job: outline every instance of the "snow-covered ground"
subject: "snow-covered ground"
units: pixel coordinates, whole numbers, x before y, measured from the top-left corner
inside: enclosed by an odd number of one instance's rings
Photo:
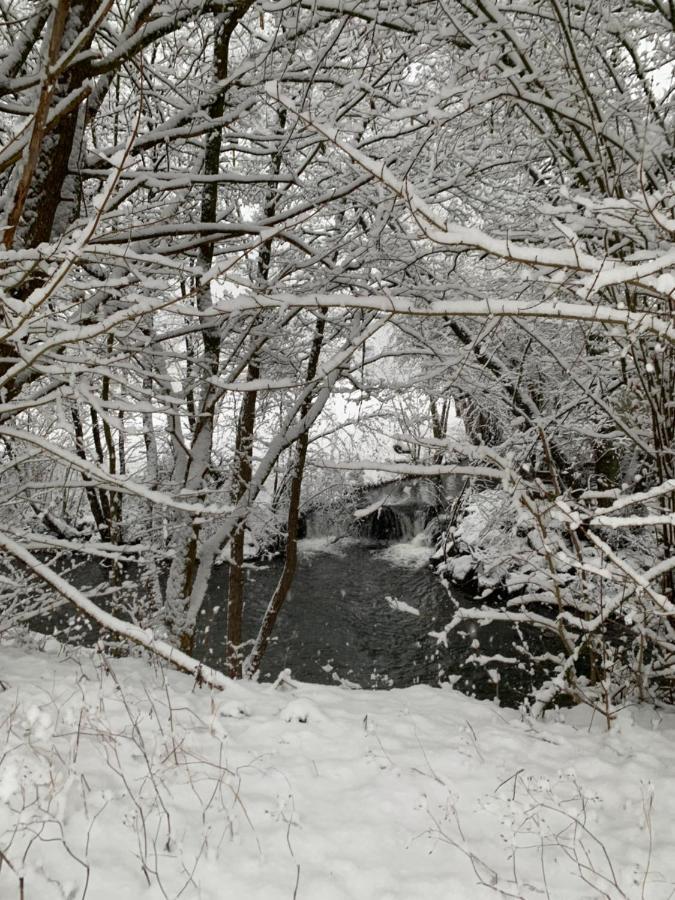
[[[118,900],[169,897],[247,900],[458,900],[487,897],[550,898],[669,898],[675,892],[675,855],[672,850],[675,815],[675,714],[644,708],[624,709],[610,731],[579,709],[543,722],[525,720],[516,712],[431,687],[371,692],[295,683],[283,675],[275,686],[237,683],[221,694],[196,686],[190,678],[137,659],[105,660],[94,652],[66,653],[51,638],[45,651],[3,644],[0,654],[0,832],[0,897],[19,900],[18,873],[25,874],[25,900]]]

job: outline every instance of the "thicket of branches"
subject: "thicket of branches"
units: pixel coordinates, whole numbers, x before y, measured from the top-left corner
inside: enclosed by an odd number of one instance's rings
[[[499,484],[513,507],[511,572],[519,586],[503,608],[459,610],[450,628],[468,618],[533,624],[555,638],[554,677],[537,693],[541,704],[562,690],[608,709],[626,695],[668,695],[673,681],[675,544],[674,263],[673,0],[533,0],[526,4],[488,0],[317,0],[197,2],[59,0],[55,5],[4,0],[0,6],[0,172],[1,208],[0,451],[3,628],[30,618],[60,597],[193,671],[196,627],[215,562],[224,553],[229,560],[228,675],[255,672],[293,576],[303,476],[316,434],[335,426],[326,412],[333,392],[387,398],[377,367],[384,352],[395,356],[399,392],[410,391],[428,436],[424,472],[460,471]],[[241,651],[246,527],[263,500],[281,523],[286,548],[283,573],[252,651]],[[66,566],[83,557],[109,560],[113,585],[133,561],[145,596],[132,626],[99,611],[94,594],[77,588]],[[463,415],[468,440],[451,446],[445,430],[451,396]],[[516,636],[514,663],[533,654]],[[422,460],[399,469],[419,472]]]

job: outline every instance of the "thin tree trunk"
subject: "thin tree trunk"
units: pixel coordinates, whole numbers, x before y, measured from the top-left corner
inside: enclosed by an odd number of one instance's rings
[[[109,518],[105,513],[101,503],[103,492],[97,489],[86,475],[82,475],[86,486],[85,490],[90,509],[97,529],[101,538],[104,542],[110,542],[110,533]],[[72,406],[71,415],[74,427],[75,445],[75,452],[80,459],[87,460],[82,422],[77,404]]]
[[[244,570],[245,520],[237,525],[230,542],[230,558],[228,579],[227,630],[226,642],[226,672],[231,678],[241,678],[241,663],[240,648],[242,641],[242,626],[245,580]],[[252,457],[256,415],[257,391],[246,391],[244,395],[239,415],[235,451],[235,461],[232,491],[232,498],[235,505],[239,503],[249,489],[252,475]],[[248,368],[248,380],[256,380],[260,373],[259,364],[253,359]]]
[[[245,518],[235,528],[230,543],[230,559],[228,585],[226,664],[226,672],[231,678],[242,678],[242,660],[241,653],[243,614],[245,591],[244,555],[245,551]],[[235,451],[235,468],[233,484],[233,501],[237,506],[249,489],[253,472],[252,457],[256,413],[257,391],[247,391],[244,395],[240,412]],[[260,290],[268,290],[271,265],[273,240],[269,239],[262,244],[258,259],[258,275],[260,282]],[[278,191],[269,191],[263,212],[266,218],[271,218],[276,212]],[[248,370],[249,381],[258,378],[261,373],[257,357],[253,357]],[[277,176],[281,170],[282,154],[278,150],[272,157],[272,170]],[[282,133],[286,120],[286,114],[284,110],[278,117]]]
[[[159,482],[159,455],[152,411],[142,412],[143,434],[146,453],[146,461],[147,483],[151,490],[156,490]],[[143,573],[141,577],[141,582],[148,598],[153,615],[163,604],[163,594],[155,555],[151,552],[143,559]],[[149,501],[147,505],[148,524],[150,537],[149,543],[154,547],[160,543],[161,525],[160,513],[156,504]],[[153,378],[148,374],[143,380],[143,388],[147,395],[151,396],[153,385]]]
[[[297,566],[297,546],[302,482],[304,473],[309,437],[309,429],[305,429],[298,439],[289,492],[289,506],[287,518],[287,537],[283,570],[264,616],[252,650],[245,662],[244,673],[247,677],[253,677],[258,670],[277,620],[293,581]],[[307,365],[306,382],[310,382],[315,378],[323,342],[325,326],[325,318],[322,312],[317,320],[315,332]],[[312,403],[312,395],[307,395],[300,412],[301,419],[305,417],[309,411]]]
[[[202,329],[203,351],[199,366],[205,376],[198,402],[183,484],[189,491],[198,492],[204,489],[204,479],[210,464],[214,427],[219,391],[208,379],[219,372],[221,341],[219,326],[215,325]],[[192,593],[199,564],[199,550],[201,527],[198,521],[186,517],[178,525],[174,542],[174,560],[171,567],[167,597],[167,606],[173,627],[177,627],[181,649],[191,654],[194,646],[194,629],[185,623],[185,608]],[[218,16],[214,36],[213,77],[215,84],[222,85],[227,81],[230,39],[238,23],[253,1],[241,0],[235,4],[229,13]],[[220,169],[220,156],[222,144],[222,125],[216,125],[206,137],[203,171],[206,176],[217,175]],[[200,220],[203,224],[217,222],[218,202],[218,182],[207,180],[202,188]],[[225,107],[226,87],[219,87],[208,110],[209,116],[214,122],[222,119]],[[211,284],[202,286],[197,275],[197,304],[201,313],[212,307]],[[212,243],[204,243],[198,249],[200,272],[208,271],[213,261],[214,248]]]

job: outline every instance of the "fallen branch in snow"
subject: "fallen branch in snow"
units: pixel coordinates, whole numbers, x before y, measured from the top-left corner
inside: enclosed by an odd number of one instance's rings
[[[22,562],[32,572],[84,613],[106,629],[132,642],[141,646],[185,672],[193,676],[201,683],[205,683],[220,690],[226,689],[230,683],[230,679],[222,673],[202,663],[163,640],[156,638],[151,629],[143,629],[102,610],[81,591],[64,579],[46,564],[42,562],[26,549],[4,533],[0,531],[0,547]]]

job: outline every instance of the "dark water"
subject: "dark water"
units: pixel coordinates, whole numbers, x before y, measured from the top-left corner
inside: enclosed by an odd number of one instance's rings
[[[344,539],[331,544],[325,540],[301,542],[297,573],[261,667],[261,680],[273,679],[286,667],[296,679],[319,683],[347,683],[364,688],[381,689],[421,684],[438,685],[451,680],[460,691],[483,698],[499,697],[504,704],[517,706],[528,692],[532,681],[530,671],[510,667],[496,686],[493,665],[464,664],[469,654],[510,654],[513,637],[511,629],[503,624],[451,633],[447,647],[438,644],[429,632],[440,631],[452,618],[456,606],[473,606],[473,598],[453,587],[451,595],[427,563],[431,548]],[[218,668],[224,668],[227,596],[227,566],[216,567],[200,622],[195,656]],[[244,615],[244,638],[252,642],[281,572],[281,560],[249,564]],[[32,626],[46,632],[66,632],[68,637],[90,645],[98,636],[98,629],[65,606],[58,615]],[[127,605],[142,605],[132,569],[127,570],[125,590],[118,592],[118,603],[108,604],[99,587],[91,592],[94,600],[127,619]],[[70,577],[82,587],[105,581],[105,572],[90,562]],[[419,614],[396,607],[396,602],[406,604]]]
[[[403,686],[437,681],[443,666],[428,635],[430,630],[439,629],[452,616],[452,605],[443,586],[426,564],[402,565],[392,560],[384,545],[371,549],[356,541],[337,543],[328,551],[308,552],[302,549],[294,583],[277,622],[276,631],[262,667],[262,675],[273,676],[287,666],[297,679],[328,683],[343,678],[365,687]],[[244,627],[244,638],[253,638],[282,569],[281,560],[248,568]],[[221,666],[227,590],[227,569],[221,568],[214,576],[204,620],[208,629],[202,644],[210,660]],[[386,597],[401,601],[419,611],[419,615],[391,608]]]
[[[396,545],[338,542],[324,550],[306,550],[308,542],[301,543],[300,561],[292,589],[278,620],[276,630],[261,667],[262,680],[275,678],[282,669],[289,668],[296,679],[321,683],[350,683],[365,688],[403,687],[420,683],[437,685],[458,676],[457,689],[485,698],[493,698],[498,689],[501,701],[517,705],[526,691],[526,683],[518,677],[497,687],[483,666],[463,666],[473,641],[480,640],[480,653],[502,652],[511,638],[511,630],[503,626],[452,634],[447,649],[429,635],[451,621],[456,605],[474,605],[471,598],[455,588],[451,596],[428,564],[429,549],[419,548],[402,562]],[[222,666],[227,602],[227,571],[224,566],[214,573],[200,633],[198,655],[217,667]],[[281,562],[277,560],[249,567],[247,574],[247,597],[244,615],[244,638],[252,641],[282,568]],[[416,609],[419,615],[390,606],[387,597]]]

